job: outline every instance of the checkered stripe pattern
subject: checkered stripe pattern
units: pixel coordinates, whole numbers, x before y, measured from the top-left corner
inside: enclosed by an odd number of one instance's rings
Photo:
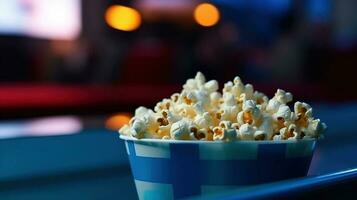
[[[175,199],[217,191],[223,189],[279,180],[298,177],[306,175],[309,167],[315,143],[314,141],[287,143],[272,143],[268,144],[260,143],[227,143],[223,145],[220,143],[163,143],[130,141],[128,140],[125,145],[128,153],[132,171],[138,193],[140,199]]]

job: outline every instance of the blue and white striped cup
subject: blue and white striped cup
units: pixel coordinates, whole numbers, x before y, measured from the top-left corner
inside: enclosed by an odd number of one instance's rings
[[[178,199],[187,197],[207,194],[219,191],[238,187],[291,178],[306,176],[310,165],[311,160],[315,147],[316,140],[280,141],[238,141],[234,142],[196,141],[183,141],[148,139],[139,139],[123,136],[119,136],[126,141],[125,143],[139,199]]]

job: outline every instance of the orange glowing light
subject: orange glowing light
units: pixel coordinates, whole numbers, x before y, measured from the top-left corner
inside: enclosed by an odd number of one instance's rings
[[[202,26],[207,27],[213,26],[219,22],[220,16],[219,10],[212,4],[206,3],[202,3],[197,6],[194,11],[194,17],[197,23]]]
[[[105,124],[106,128],[117,131],[118,130],[123,126],[126,124],[128,124],[131,118],[131,115],[126,113],[119,113],[112,116],[108,119],[107,120]]]
[[[136,10],[132,8],[124,6],[118,5],[111,5],[106,11],[105,15],[105,19],[108,25],[113,28],[116,29],[124,31],[133,31],[137,29],[141,24],[141,17],[140,13]]]

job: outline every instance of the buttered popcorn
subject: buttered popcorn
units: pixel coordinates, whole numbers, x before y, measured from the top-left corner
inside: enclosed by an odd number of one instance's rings
[[[130,121],[128,125],[125,125],[119,130],[120,134],[137,138],[147,138],[171,140],[194,140],[217,141],[256,140],[292,140],[316,138],[321,138],[328,127],[318,119],[314,119],[311,106],[306,103],[300,102],[296,102],[292,111],[287,104],[293,100],[292,94],[279,88],[271,100],[261,92],[255,91],[251,84],[244,84],[237,75],[233,80],[225,83],[222,93],[218,91],[219,87],[217,81],[213,80],[207,81],[202,73],[198,72],[194,79],[188,79],[184,85],[181,93],[175,93],[169,98],[165,98],[155,106],[154,111],[144,107],[136,108],[135,115]]]

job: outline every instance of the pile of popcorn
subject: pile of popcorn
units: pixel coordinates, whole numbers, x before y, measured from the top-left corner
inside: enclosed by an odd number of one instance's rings
[[[136,108],[135,115],[130,121],[128,125],[125,125],[119,130],[120,134],[137,138],[146,138],[180,140],[228,141],[243,140],[293,140],[300,139],[321,138],[326,130],[327,126],[318,119],[314,119],[312,113],[312,109],[307,103],[295,102],[293,112],[286,103],[291,102],[293,98],[292,94],[283,90],[278,89],[273,98],[269,100],[267,96],[260,92],[254,90],[252,84],[244,84],[237,75],[233,81],[225,83],[222,93],[218,92],[219,86],[217,81],[211,80],[207,82],[203,74],[198,72],[194,79],[190,79],[184,84],[181,93],[175,93],[169,98],[165,98],[155,106],[154,111],[144,107]]]

